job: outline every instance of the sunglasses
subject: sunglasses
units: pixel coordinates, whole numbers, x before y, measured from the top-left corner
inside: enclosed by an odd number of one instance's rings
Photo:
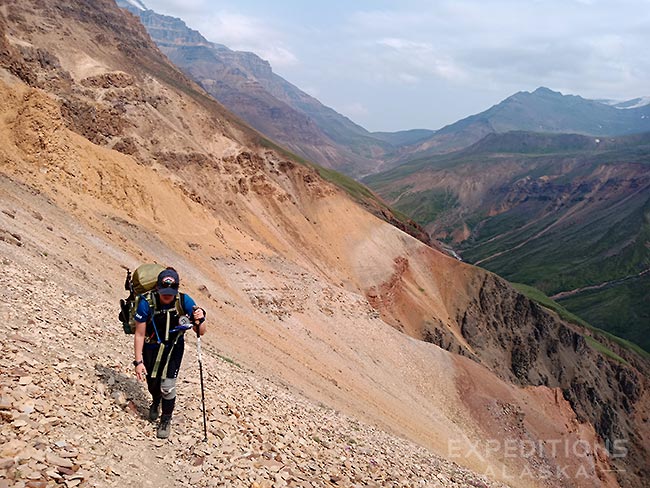
[[[167,281],[169,282],[163,282],[157,287],[160,289],[169,289],[167,288],[176,289],[176,291],[179,287],[179,284],[176,282],[171,282]]]

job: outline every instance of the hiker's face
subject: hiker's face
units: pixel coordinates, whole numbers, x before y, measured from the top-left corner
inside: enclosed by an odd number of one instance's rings
[[[169,304],[173,302],[175,298],[175,295],[159,295],[161,303],[165,304],[165,305]]]

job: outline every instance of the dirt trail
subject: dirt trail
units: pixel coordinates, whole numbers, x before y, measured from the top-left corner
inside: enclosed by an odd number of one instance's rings
[[[550,297],[551,299],[555,300],[559,300],[573,296],[581,293],[585,291],[594,290],[617,285],[633,279],[642,277],[649,273],[650,273],[650,268],[639,273],[614,280],[608,281],[594,285],[592,285],[558,293]]]

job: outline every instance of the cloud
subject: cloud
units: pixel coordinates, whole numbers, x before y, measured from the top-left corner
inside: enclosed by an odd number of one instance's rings
[[[650,11],[647,0],[625,0],[616,5],[596,0],[575,0],[568,2],[552,0],[525,2],[510,0],[441,0],[433,6],[423,0],[412,0],[399,7],[355,12],[348,17],[347,30],[357,38],[376,39],[376,47],[384,49],[371,53],[384,61],[387,71],[413,73],[424,84],[435,78],[468,85],[512,87],[547,85],[559,87],[573,86],[575,90],[591,95],[602,89],[610,93],[618,79],[619,88],[643,90],[643,84],[650,73],[650,57],[646,47],[650,42],[647,27],[650,23]]]
[[[207,0],[141,0],[148,8],[154,10],[158,13],[170,15],[177,15],[177,12],[182,12],[186,15],[194,15],[204,13],[211,9],[211,3]]]
[[[269,39],[269,35],[274,34],[271,28],[267,26],[259,19],[236,13],[222,11],[211,14],[209,18],[201,23],[205,24],[202,31],[206,35],[219,39],[219,42],[232,47],[250,44],[258,44],[261,38]]]
[[[292,66],[298,63],[298,59],[292,52],[285,48],[280,46],[266,46],[264,47],[247,49],[243,48],[239,48],[242,50],[254,51],[257,55],[266,60],[274,67],[285,68],[283,67]]]
[[[449,55],[434,47],[432,43],[402,38],[391,38],[375,40],[371,53],[371,58],[380,61],[374,67],[379,73],[383,72],[390,78],[394,78],[394,73],[399,72],[398,79],[411,83],[427,78],[435,77],[448,80],[463,82],[466,78],[466,74],[461,66]]]
[[[420,82],[421,80],[422,79],[417,76],[413,75],[409,73],[398,73],[397,78],[404,82],[408,84],[416,84]]]
[[[270,62],[275,67],[283,67],[293,65],[298,62],[298,58],[286,44],[281,34],[275,29],[259,18],[226,11],[219,11],[200,22],[200,30],[208,39],[226,45],[233,50],[251,51]]]
[[[400,51],[407,52],[420,52],[429,53],[433,51],[432,45],[428,43],[412,41],[407,39],[395,38],[384,38],[377,41],[377,45],[384,46]]]
[[[324,101],[363,123],[395,126],[398,122],[408,128],[412,118],[418,126],[436,127],[484,109],[517,91],[533,89],[540,85],[592,98],[629,98],[650,94],[647,81],[650,77],[650,2],[646,0],[621,0],[614,2],[599,0],[502,0],[359,0],[355,2],[332,0],[326,3],[290,2],[275,4],[258,0],[224,0],[217,3],[206,0],[151,0],[144,0],[153,10],[172,9],[164,12],[181,17],[211,40],[235,49],[251,51],[268,60],[286,79],[316,95]],[[390,103],[394,103],[394,110],[386,110]]]
[[[284,67],[298,64],[298,58],[288,45],[282,32],[260,17],[243,14],[235,11],[215,8],[212,2],[205,0],[154,0],[154,2],[146,2],[147,6],[159,12],[182,17],[190,27],[197,30],[210,41],[225,45],[231,49],[253,52],[271,63],[273,67]]]

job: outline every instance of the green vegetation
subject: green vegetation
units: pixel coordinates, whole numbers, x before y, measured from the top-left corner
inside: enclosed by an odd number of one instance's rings
[[[629,364],[625,360],[589,335],[584,335],[585,339],[588,344],[594,349],[603,354],[624,364]]]
[[[639,233],[640,223],[637,215],[618,214],[616,210],[603,209],[590,215],[594,220],[567,220],[561,226],[556,223],[566,212],[547,215],[530,225],[516,228],[509,233],[484,233],[482,228],[479,241],[465,243],[470,248],[462,253],[469,262],[483,261],[481,265],[513,281],[529,283],[550,294],[619,279],[634,274],[650,266],[650,251],[644,245],[644,232]],[[502,214],[496,219],[486,221],[484,228],[497,228],[499,232],[506,229],[491,225],[493,221],[509,223],[508,215],[516,222],[522,222],[515,211]],[[635,201],[629,200],[630,206],[634,205]]]
[[[540,290],[532,286],[520,283],[511,283],[514,288],[522,294],[543,306],[556,312],[563,320],[589,328],[594,329],[591,325],[576,315],[570,312],[565,308],[550,298]]]
[[[564,307],[600,328],[638,344],[650,352],[650,275],[636,276],[641,272],[650,268],[650,200],[647,195],[639,194],[625,197],[625,205],[618,206],[611,199],[606,206],[596,206],[582,218],[575,218],[560,225],[556,223],[562,214],[546,216],[536,224],[507,230],[508,222],[522,222],[517,212],[525,210],[523,206],[486,221],[475,240],[465,243],[470,248],[463,252],[463,257],[473,263],[488,257],[492,258],[481,262],[482,266],[512,281],[523,282],[537,287],[549,294],[597,286],[577,293],[561,300]],[[551,232],[535,237],[540,230],[551,224],[555,225]],[[498,223],[506,223],[501,228]]]
[[[643,352],[646,357],[650,357],[650,353],[646,352],[650,350],[650,300],[650,273],[643,276],[623,281],[601,289],[587,290],[562,300],[561,304],[571,309],[593,323],[607,325],[607,331],[617,336],[623,337],[635,343],[626,343],[638,352]],[[617,341],[623,340],[617,337]]]
[[[352,178],[336,171],[319,166],[313,165],[317,170],[322,178],[330,182],[343,189],[354,198],[358,200],[370,199],[385,206],[369,189]]]
[[[458,206],[458,198],[451,190],[431,190],[423,192],[406,193],[400,198],[394,204],[397,209],[411,216],[415,221],[421,225],[425,225],[435,220],[438,216],[447,211]]]
[[[617,343],[623,347],[632,350],[647,360],[650,360],[650,353],[638,346],[639,345],[615,335],[601,329],[592,328],[600,334]]]
[[[241,365],[231,358],[218,353],[216,353],[217,356],[224,361],[230,364],[235,366],[240,369],[244,369]]]
[[[398,200],[401,195],[412,188],[414,186],[410,184],[408,185],[401,186],[397,188],[396,188],[391,191],[386,195],[386,199],[389,201],[394,201]]]

